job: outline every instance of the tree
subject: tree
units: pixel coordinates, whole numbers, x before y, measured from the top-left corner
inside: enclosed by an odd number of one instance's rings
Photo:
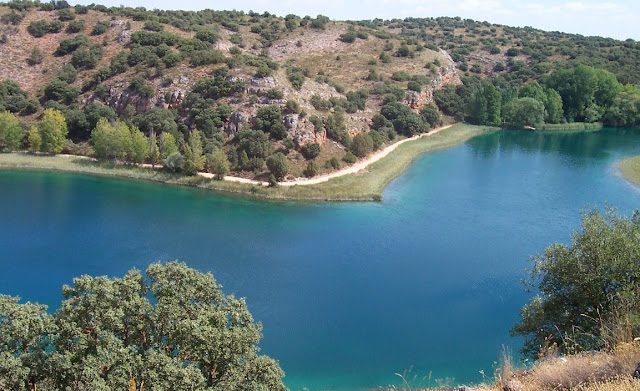
[[[226,174],[230,171],[230,163],[225,153],[219,150],[208,156],[210,157],[208,163],[211,171],[215,176],[217,180],[222,180]]]
[[[534,127],[544,122],[544,116],[545,112],[543,103],[533,98],[526,97],[524,98],[518,98],[513,100],[506,105],[504,109],[504,116],[505,122],[517,125]]]
[[[65,118],[59,110],[49,108],[45,110],[42,119],[39,124],[39,132],[42,140],[41,147],[41,151],[55,154],[60,153],[66,145],[66,136],[68,132],[67,126]]]
[[[160,157],[165,160],[169,155],[179,151],[178,150],[175,139],[171,133],[161,133],[159,140],[159,145]]]
[[[184,146],[184,159],[183,170],[189,175],[195,175],[199,171],[203,170],[206,160],[206,159],[203,153],[202,143],[200,133],[197,129],[190,132],[188,142]]]
[[[562,351],[595,349],[602,346],[600,320],[611,317],[617,306],[625,296],[638,299],[638,283],[640,276],[640,263],[636,262],[640,255],[640,212],[635,211],[631,217],[620,217],[612,208],[607,208],[603,214],[598,209],[582,212],[582,223],[579,232],[574,232],[570,246],[555,243],[546,248],[544,252],[533,258],[534,265],[528,280],[529,285],[537,287],[539,293],[520,310],[521,321],[512,328],[511,333],[526,338],[522,352],[531,357],[535,357],[543,347],[556,343]]]
[[[373,151],[373,141],[370,135],[366,133],[358,133],[353,139],[351,150],[355,155],[361,158],[365,157]]]
[[[130,128],[131,146],[128,155],[128,161],[135,163],[142,163],[145,159],[149,157],[150,153],[149,146],[149,140],[135,125]]]
[[[19,304],[17,298],[0,295],[0,375],[4,388],[15,390],[55,389],[94,390],[125,390],[133,383],[144,384],[144,389],[159,390],[227,390],[236,391],[265,389],[279,391],[286,390],[281,380],[284,374],[276,362],[268,357],[258,355],[258,343],[261,338],[261,325],[254,322],[244,300],[224,295],[211,273],[204,274],[177,262],[151,264],[146,271],[146,276],[134,269],[121,278],[83,276],[74,279],[72,285],[63,287],[63,301],[53,317],[46,313],[46,307],[35,304]]]
[[[48,353],[47,349],[56,331],[56,326],[51,315],[46,312],[47,306],[29,303],[19,304],[20,299],[0,294],[0,378],[2,382],[3,389],[12,390],[35,390],[38,383],[47,377],[46,365]]]
[[[319,155],[321,151],[321,146],[317,143],[308,143],[302,147],[301,151],[303,155],[307,160],[314,159]]]
[[[128,126],[123,121],[116,121],[112,126],[106,118],[101,118],[94,129],[91,134],[91,140],[93,144],[95,155],[98,159],[104,159],[111,158],[115,160],[119,159],[124,160],[132,156],[132,133]],[[146,149],[146,140],[145,142],[145,151]]]
[[[155,166],[158,162],[160,158],[160,151],[158,145],[156,134],[156,133],[152,131],[149,140],[149,156],[152,166],[152,168],[155,168]]]
[[[0,149],[7,151],[12,151],[20,148],[23,135],[22,128],[17,118],[7,110],[3,113],[0,112]]]
[[[278,152],[267,159],[266,163],[268,168],[271,172],[276,178],[276,179],[282,181],[289,171],[289,164],[287,160],[285,155],[280,152]]]
[[[28,137],[29,148],[32,152],[36,152],[40,151],[41,147],[42,140],[37,127],[35,126],[31,126]]]
[[[182,169],[184,161],[183,155],[180,152],[176,151],[168,155],[163,161],[164,168],[170,171],[174,172],[178,172]]]
[[[238,151],[245,151],[249,158],[259,157],[265,159],[273,150],[273,145],[264,132],[260,131],[243,130],[238,132],[235,138],[238,143]]]
[[[429,104],[424,106],[420,110],[420,115],[425,123],[429,124],[431,128],[435,128],[441,124],[441,118],[440,114],[435,106]]]

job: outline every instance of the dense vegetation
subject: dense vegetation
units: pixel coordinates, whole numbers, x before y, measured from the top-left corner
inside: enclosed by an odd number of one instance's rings
[[[73,285],[62,288],[64,299],[55,314],[49,315],[46,306],[30,303],[20,304],[18,298],[0,295],[0,388],[8,390],[59,390],[63,389],[86,390],[170,390],[286,390],[281,380],[284,375],[277,362],[258,353],[257,343],[261,338],[261,324],[254,321],[243,300],[224,295],[210,273],[203,274],[176,261],[165,264],[151,264],[146,271],[146,277],[134,268],[121,278],[82,276],[73,280]]]

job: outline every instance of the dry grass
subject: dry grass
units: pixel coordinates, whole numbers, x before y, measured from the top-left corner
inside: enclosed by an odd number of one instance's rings
[[[616,349],[609,352],[589,352],[563,357],[555,357],[541,360],[535,363],[531,369],[515,371],[510,377],[498,376],[494,384],[481,386],[477,390],[484,391],[494,391],[510,389],[524,391],[578,390],[583,391],[611,391],[640,390],[640,381],[631,377],[637,365],[640,361],[640,344],[636,343],[620,344]],[[503,374],[512,370],[507,369]]]

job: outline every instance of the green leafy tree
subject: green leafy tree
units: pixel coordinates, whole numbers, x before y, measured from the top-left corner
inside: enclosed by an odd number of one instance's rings
[[[261,337],[261,325],[254,321],[243,300],[224,295],[211,274],[204,274],[175,261],[165,264],[151,264],[146,271],[146,277],[134,268],[121,278],[83,276],[74,279],[72,285],[63,287],[64,300],[53,317],[46,313],[46,307],[35,304],[19,304],[16,298],[0,295],[0,376],[4,388],[15,390],[55,389],[94,390],[125,390],[140,383],[141,389],[160,390],[224,390],[237,391],[266,389],[277,391],[285,391],[282,381],[284,374],[276,362],[268,357],[258,355],[258,343]]]
[[[37,127],[35,126],[31,126],[28,137],[29,149],[33,152],[37,152],[41,150],[41,146],[42,140]]]
[[[528,284],[537,288],[538,292],[520,312],[521,320],[511,331],[513,335],[525,337],[525,343],[522,352],[531,357],[536,357],[540,350],[555,343],[565,352],[570,351],[596,349],[603,345],[601,321],[611,317],[622,299],[630,297],[638,304],[638,282],[640,278],[640,264],[637,260],[640,256],[640,213],[636,210],[631,217],[621,217],[610,207],[603,213],[596,209],[582,213],[582,223],[579,232],[574,232],[570,246],[555,243],[546,248],[544,252],[533,258],[534,265],[529,277]],[[636,323],[634,336],[639,331]]]
[[[175,139],[171,133],[161,133],[159,139],[159,143],[160,159],[166,159],[170,155],[178,151]]]
[[[434,105],[429,104],[424,106],[420,109],[420,115],[425,123],[429,124],[432,129],[441,125],[441,118],[440,114],[437,109]]]
[[[65,118],[59,110],[49,108],[45,110],[42,118],[39,124],[39,132],[42,140],[41,149],[44,152],[56,154],[61,152],[66,145],[66,136],[68,132],[67,126]]]
[[[288,174],[290,167],[285,155],[280,152],[278,152],[267,159],[266,163],[269,170],[274,175],[276,179],[281,181]]]
[[[504,109],[504,116],[505,122],[516,125],[523,126],[530,126],[534,127],[543,123],[545,114],[544,105],[543,103],[533,98],[526,97],[524,98],[518,98],[513,100],[506,105]]]
[[[158,144],[157,137],[155,132],[151,132],[151,134],[149,140],[149,156],[152,166],[152,168],[155,168],[155,165],[158,164],[160,157],[160,150]]]
[[[246,152],[247,156],[250,158],[258,157],[263,159],[270,155],[273,150],[273,145],[264,132],[260,131],[242,130],[235,136],[238,144],[238,150]]]
[[[225,153],[219,150],[210,155],[209,154],[208,164],[212,173],[215,174],[215,179],[222,180],[226,174],[230,171],[230,163]],[[247,162],[248,164],[248,157]]]
[[[116,160],[124,160],[132,155],[132,133],[128,126],[123,121],[116,121],[112,126],[106,118],[102,118],[98,122],[91,134],[91,140],[93,144],[95,155],[98,159],[106,159],[110,158]],[[146,149],[146,140],[145,142],[145,151]]]
[[[190,175],[195,175],[199,171],[203,170],[206,160],[203,152],[202,141],[200,133],[197,129],[190,132],[188,142],[184,146],[183,150],[184,156],[184,161],[183,168],[186,173]]]
[[[179,151],[175,151],[170,154],[163,160],[163,164],[164,168],[172,172],[178,172],[182,170],[184,161],[184,157]]]
[[[563,112],[562,99],[558,92],[550,88],[548,88],[544,90],[545,92],[544,104],[546,113],[545,116],[545,122],[555,124],[562,122],[563,116]]]
[[[0,382],[5,390],[35,390],[38,384],[48,377],[47,365],[48,359],[48,347],[56,332],[56,326],[52,316],[48,314],[46,306],[31,303],[19,304],[20,299],[0,294]]]
[[[0,149],[7,151],[12,151],[20,148],[23,135],[22,128],[17,118],[13,114],[8,111],[0,112]]]
[[[355,155],[361,158],[365,157],[373,151],[373,141],[371,137],[368,133],[358,133],[353,139],[351,150]]]
[[[145,159],[149,157],[150,153],[149,146],[149,140],[135,125],[130,128],[131,145],[128,156],[128,161],[135,163],[142,163]]]
[[[321,146],[317,143],[308,143],[302,147],[301,151],[304,157],[309,160],[314,159],[319,155],[321,151]]]

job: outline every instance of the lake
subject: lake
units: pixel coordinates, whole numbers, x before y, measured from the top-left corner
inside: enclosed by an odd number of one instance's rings
[[[144,269],[150,262],[178,259],[199,270],[212,272],[226,293],[246,298],[250,312],[264,325],[262,352],[278,359],[286,373],[285,384],[294,390],[360,390],[401,383],[396,373],[407,371],[415,386],[482,382],[482,374],[491,375],[504,348],[516,355],[521,341],[510,337],[508,331],[518,319],[519,308],[530,298],[520,282],[532,256],[554,241],[567,243],[580,221],[580,210],[590,205],[602,207],[608,202],[626,215],[640,206],[640,190],[620,177],[614,162],[640,152],[640,131],[608,129],[597,132],[539,132],[507,131],[485,134],[456,147],[423,155],[386,188],[381,203],[325,203],[261,202],[199,190],[132,181],[53,173],[0,171],[0,292],[57,307],[62,299],[60,287],[81,274],[121,276],[133,267]]]

